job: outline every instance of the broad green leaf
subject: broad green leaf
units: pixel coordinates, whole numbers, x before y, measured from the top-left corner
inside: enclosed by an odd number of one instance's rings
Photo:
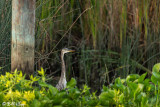
[[[88,106],[94,107],[99,104],[97,103],[100,102],[96,99],[92,99],[88,102]]]
[[[48,87],[48,84],[40,80],[38,82],[40,86],[44,87]]]
[[[125,87],[123,84],[116,84],[115,86],[122,91],[126,88]]]
[[[33,107],[40,107],[41,106],[41,102],[36,99],[34,99],[31,105]]]
[[[122,103],[123,103],[124,99],[124,94],[123,93],[119,95],[119,102]]]
[[[160,63],[156,64],[155,64],[152,69],[152,72],[159,72],[160,70]]]
[[[129,89],[131,92],[130,94],[135,94],[132,92],[135,92],[138,86],[137,83],[129,82],[128,81],[127,85]]]
[[[151,80],[147,78],[147,79],[144,80],[144,84],[147,85],[148,85],[150,81]]]
[[[110,90],[107,92],[102,92],[99,97],[100,99],[112,101],[115,95],[114,90]]]
[[[103,86],[103,91],[102,89],[103,92],[108,91],[108,86],[107,88],[104,84]]]
[[[38,82],[41,87],[48,87],[50,91],[52,94],[56,94],[58,91],[58,89],[49,84],[46,83],[40,80]]]
[[[156,86],[158,83],[158,81],[156,77],[152,75],[151,78],[152,84],[153,82]]]
[[[61,103],[62,105],[72,107],[76,105],[74,103],[73,100],[67,99],[63,99],[63,101]]]
[[[58,89],[52,86],[53,85],[48,85],[49,89],[49,90],[53,95],[58,93]]]
[[[115,84],[111,87],[113,87],[117,89],[121,89],[119,90],[123,91],[125,87],[123,84],[125,81],[125,79],[116,78],[118,79],[115,80]],[[123,82],[123,83],[122,84],[122,82]]]
[[[73,99],[75,99],[81,96],[79,95],[81,94],[79,90],[77,89],[79,88],[69,88],[67,91],[69,92],[68,96]]]
[[[160,72],[153,71],[152,73],[152,77],[153,76],[158,80],[160,81]]]
[[[143,74],[138,78],[138,82],[143,82],[147,74],[147,72]]]
[[[140,83],[138,83],[138,86],[136,90],[136,93],[143,91],[144,85]]]
[[[100,99],[100,103],[102,106],[103,107],[109,107],[109,101],[108,100]]]
[[[126,79],[126,82],[132,81],[133,82],[140,77],[138,74],[130,74],[132,75],[128,75]]]
[[[43,97],[42,96],[40,92],[41,91],[35,91],[35,99],[39,99]]]
[[[114,95],[109,96],[111,97],[108,96],[108,92],[102,92],[99,97],[101,105],[104,106],[109,106],[109,102],[111,102],[108,100],[112,100],[114,97]]]
[[[126,81],[126,79],[121,79],[121,83],[124,84]]]
[[[2,104],[5,96],[4,93],[0,93],[0,103]]]
[[[50,100],[46,95],[41,102],[43,104],[47,104],[48,102],[48,104],[53,102],[53,100]]]
[[[119,78],[116,78],[115,80],[115,84],[120,84],[121,82],[120,76]]]
[[[71,87],[75,87],[77,83],[75,79],[73,77],[67,84],[67,88]]]
[[[153,71],[152,73],[151,80],[155,85],[159,82],[160,82],[160,72]]]
[[[62,98],[68,94],[64,91],[62,91],[60,92],[57,94],[56,94],[56,99],[59,100],[60,99],[57,99],[58,98]]]

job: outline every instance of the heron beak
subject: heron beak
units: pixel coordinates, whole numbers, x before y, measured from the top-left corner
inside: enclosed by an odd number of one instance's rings
[[[70,50],[67,52],[75,52],[75,50]]]

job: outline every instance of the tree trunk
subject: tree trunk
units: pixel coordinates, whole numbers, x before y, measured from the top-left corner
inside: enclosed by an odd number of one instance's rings
[[[35,36],[35,0],[12,0],[12,32],[11,57],[11,71],[12,71],[16,70],[14,69],[21,70],[28,75],[33,73],[34,69],[34,55],[35,39],[34,34]]]

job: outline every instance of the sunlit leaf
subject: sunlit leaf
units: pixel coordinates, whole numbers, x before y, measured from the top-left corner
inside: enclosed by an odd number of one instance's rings
[[[137,74],[130,74],[132,75],[128,75],[126,79],[127,82],[132,81],[132,82],[139,78],[140,76]]]
[[[152,73],[152,77],[153,75],[159,82],[160,80],[160,72],[153,71]]]
[[[152,72],[159,72],[160,70],[160,63],[156,64],[155,64],[152,69]]]
[[[138,82],[143,82],[147,74],[147,72],[143,74],[138,78]]]
[[[67,88],[71,87],[75,87],[75,86],[77,83],[75,79],[73,77],[67,84]]]

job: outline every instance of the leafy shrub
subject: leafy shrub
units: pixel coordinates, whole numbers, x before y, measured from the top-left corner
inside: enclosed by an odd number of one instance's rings
[[[65,90],[59,91],[55,87],[51,85],[46,83],[45,73],[43,69],[39,70],[38,72],[40,76],[33,77],[31,74],[30,79],[31,80],[26,80],[24,75],[23,75],[21,71],[14,70],[16,71],[14,73],[10,73],[6,72],[6,74],[0,76],[0,105],[5,107],[10,105],[11,106],[24,105],[27,107],[82,107],[105,107],[109,106],[126,107],[131,107],[129,106],[136,107],[141,107],[160,106],[160,71],[159,73],[160,68],[160,64],[157,64],[153,67],[151,79],[146,78],[147,73],[141,75],[135,74],[128,75],[126,79],[116,78],[116,79],[114,84],[110,84],[108,87],[104,86],[103,87],[102,93],[98,96],[97,97],[96,92],[92,93],[90,93],[90,89],[86,84],[82,89],[78,89],[76,86],[76,80],[72,78],[67,84],[67,86]]]
[[[111,87],[109,88],[104,86],[103,89],[103,91],[99,97],[100,99],[101,105],[106,106],[124,106],[131,107],[129,106],[136,107],[141,107],[160,106],[160,99],[159,101],[160,95],[160,71],[159,73],[160,68],[160,64],[157,64],[153,67],[151,79],[145,78],[147,74],[147,73],[144,74],[140,76],[138,74],[134,74],[128,75],[126,79],[122,79],[118,78],[116,79],[114,84],[109,86]]]

